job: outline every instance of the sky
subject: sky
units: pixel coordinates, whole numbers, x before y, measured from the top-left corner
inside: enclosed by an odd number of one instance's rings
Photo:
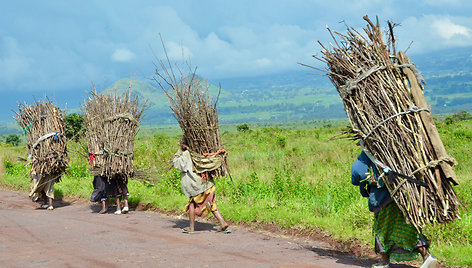
[[[408,54],[419,54],[472,45],[472,1],[462,0],[426,0],[422,1],[390,0],[345,0],[337,1],[315,0],[295,0],[263,1],[254,0],[224,1],[219,0],[181,1],[158,1],[88,0],[74,1],[52,0],[44,1],[0,0],[0,92],[40,92],[46,90],[63,91],[89,89],[92,82],[99,88],[106,87],[121,78],[148,79],[154,76],[154,62],[165,57],[159,36],[161,35],[170,58],[174,61],[181,61],[183,52],[185,59],[198,68],[197,72],[200,76],[212,80],[236,77],[264,75],[295,71],[305,71],[297,62],[319,65],[311,56],[320,54],[321,47],[317,44],[318,40],[325,44],[330,41],[326,26],[341,32],[346,28],[345,24],[359,29],[367,23],[361,18],[366,14],[373,20],[377,15],[383,26],[387,20],[401,24],[396,29],[399,50],[404,50],[410,46]]]

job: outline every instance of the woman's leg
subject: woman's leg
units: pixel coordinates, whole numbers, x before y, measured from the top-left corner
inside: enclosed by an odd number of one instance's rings
[[[218,220],[220,224],[220,229],[218,230],[222,231],[226,230],[228,227],[229,226],[223,218],[219,210],[217,208],[214,212],[213,210],[212,212],[214,215]]]
[[[116,214],[121,214],[121,208],[120,201],[121,203],[121,198],[120,196],[116,196],[116,208],[117,206],[115,213]]]
[[[194,202],[190,202],[189,207],[189,229],[186,231],[190,232],[194,232],[195,214],[195,204]]]
[[[48,197],[48,208],[46,209],[51,210],[53,209],[53,198]]]
[[[128,195],[124,195],[123,200],[124,198],[124,206],[122,211],[123,213],[127,213],[129,210],[128,199]]]
[[[106,199],[103,199],[101,202],[102,207],[100,211],[99,210],[99,214],[105,214],[107,210],[106,203]]]
[[[390,259],[389,261],[389,254],[387,253],[380,253],[381,259],[381,263],[385,265],[389,263]]]

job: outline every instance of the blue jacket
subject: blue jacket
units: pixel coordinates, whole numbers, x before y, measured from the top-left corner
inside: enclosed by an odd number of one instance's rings
[[[371,212],[377,213],[381,209],[393,201],[387,189],[383,184],[381,180],[378,180],[378,170],[365,153],[363,150],[358,157],[354,162],[352,166],[351,173],[351,183],[360,187],[361,196],[368,197],[368,205]],[[373,174],[378,182],[378,187],[370,184],[369,180],[366,179],[372,170]]]

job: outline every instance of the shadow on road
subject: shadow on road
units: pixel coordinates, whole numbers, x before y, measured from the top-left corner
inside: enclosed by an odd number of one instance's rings
[[[62,198],[56,198],[55,200],[54,198],[53,205],[54,209],[56,209],[64,207],[71,205],[71,203],[69,202],[63,201]],[[40,206],[44,203],[40,198],[39,200],[34,203],[40,204],[34,209],[38,210],[42,210],[42,208]]]
[[[195,231],[211,231],[215,230],[216,226],[212,224],[195,221]],[[181,229],[189,226],[189,221],[186,219],[174,219],[171,221],[175,224],[171,227]]]
[[[335,262],[348,265],[355,267],[371,267],[377,261],[370,259],[359,259],[351,256],[347,253],[336,250],[325,249],[307,246],[305,248],[312,251],[321,256],[328,256],[339,259]],[[391,264],[391,268],[413,268],[415,267],[405,264]]]

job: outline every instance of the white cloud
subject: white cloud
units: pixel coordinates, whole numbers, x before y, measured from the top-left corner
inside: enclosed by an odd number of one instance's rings
[[[52,0],[44,4],[38,4],[26,12],[14,1],[9,1],[10,9],[0,9],[0,24],[17,21],[9,27],[0,30],[0,90],[11,88],[87,88],[91,80],[98,84],[104,84],[129,75],[148,77],[153,75],[155,57],[165,58],[159,37],[161,32],[170,60],[181,62],[183,49],[184,58],[191,60],[192,66],[198,66],[197,74],[212,79],[240,76],[265,74],[298,69],[297,61],[316,66],[318,62],[310,57],[314,54],[320,56],[320,46],[316,43],[317,39],[329,46],[330,37],[324,26],[328,24],[331,29],[343,32],[345,27],[341,20],[358,29],[366,24],[362,16],[368,13],[374,22],[376,13],[384,28],[386,19],[391,19],[402,24],[397,29],[400,50],[406,49],[412,40],[414,43],[410,51],[420,53],[460,46],[472,46],[470,6],[465,0],[452,0],[455,6],[448,5],[449,0],[429,0],[414,2],[386,0],[334,1],[309,0],[277,1],[268,6],[266,2],[245,0],[225,3],[216,0],[204,4],[193,1],[176,1],[165,4],[149,0],[130,3],[122,0],[120,5],[110,1],[84,1],[94,8],[82,8],[87,5],[72,5]],[[133,17],[133,20],[123,20],[122,17]],[[18,13],[4,11],[18,9]],[[85,14],[89,18],[85,21],[81,20]],[[52,17],[52,12],[63,15]]]
[[[442,18],[444,19],[439,19],[433,22],[432,24],[432,28],[436,30],[442,38],[450,39],[454,37],[461,36],[470,38],[472,30],[469,28],[454,23],[448,18]]]
[[[116,49],[113,53],[111,57],[112,61],[119,62],[127,62],[135,58],[135,54],[131,51],[128,49]]]
[[[468,17],[433,15],[425,15],[421,17],[409,17],[401,22],[401,27],[397,27],[397,39],[400,40],[399,47],[400,50],[405,50],[412,41],[413,43],[409,52],[416,53],[424,53],[436,50],[446,49],[456,47],[470,46],[472,42],[472,30],[462,25],[472,25],[472,17]]]

